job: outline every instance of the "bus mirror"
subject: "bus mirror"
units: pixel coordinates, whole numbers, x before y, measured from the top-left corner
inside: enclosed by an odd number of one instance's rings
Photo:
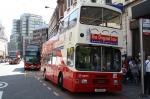
[[[64,21],[60,21],[60,25],[63,26],[64,26]]]

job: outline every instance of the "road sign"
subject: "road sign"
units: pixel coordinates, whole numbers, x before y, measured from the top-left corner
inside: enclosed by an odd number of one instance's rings
[[[4,82],[0,82],[0,89],[3,88],[7,87],[8,85],[8,83]],[[3,91],[0,91],[0,99],[2,99]]]
[[[144,35],[150,35],[150,19],[141,19],[142,21],[142,31]]]

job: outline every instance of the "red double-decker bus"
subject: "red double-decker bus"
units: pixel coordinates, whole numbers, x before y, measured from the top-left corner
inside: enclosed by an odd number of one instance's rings
[[[121,61],[121,52],[123,39],[122,35],[121,24],[121,11],[118,9],[109,5],[101,5],[97,3],[89,3],[83,2],[72,10],[66,15],[64,17],[61,21],[59,27],[58,32],[53,33],[49,40],[43,44],[42,53],[42,69],[44,74],[44,78],[50,80],[56,84],[61,88],[64,88],[72,92],[116,92],[122,90],[122,84]]]
[[[9,64],[19,64],[21,60],[20,57],[21,59],[20,51],[16,51],[12,52],[9,52]]]
[[[26,44],[24,59],[24,70],[25,70],[33,69],[40,70],[41,66],[40,58],[41,60],[40,56],[40,52],[39,47],[40,46],[32,44],[28,44],[27,46]]]

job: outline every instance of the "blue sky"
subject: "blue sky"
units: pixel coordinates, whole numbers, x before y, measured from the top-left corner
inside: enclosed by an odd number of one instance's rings
[[[45,6],[48,6],[52,8],[55,8],[56,4],[56,1],[58,0],[0,0],[0,20],[2,23],[2,24],[5,28],[5,33],[7,36],[9,40],[10,33],[11,35],[12,25],[12,20],[15,19],[19,19],[21,14],[26,13],[30,13],[34,14],[41,15],[46,23],[48,23],[52,14],[54,10],[55,9],[51,9],[49,8],[45,9]]]

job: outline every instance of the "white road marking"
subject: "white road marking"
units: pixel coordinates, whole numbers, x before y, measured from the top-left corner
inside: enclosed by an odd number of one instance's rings
[[[0,82],[0,88],[4,88],[8,86],[8,83],[4,82]]]
[[[3,91],[0,91],[0,99],[2,99]]]
[[[56,92],[54,90],[53,94],[56,96],[61,96]]]
[[[39,81],[42,82],[42,80]]]
[[[43,86],[47,86],[44,82],[43,85]]]
[[[39,76],[37,79],[40,80]]]
[[[51,88],[50,87],[46,87],[49,89],[47,90],[51,90]]]

